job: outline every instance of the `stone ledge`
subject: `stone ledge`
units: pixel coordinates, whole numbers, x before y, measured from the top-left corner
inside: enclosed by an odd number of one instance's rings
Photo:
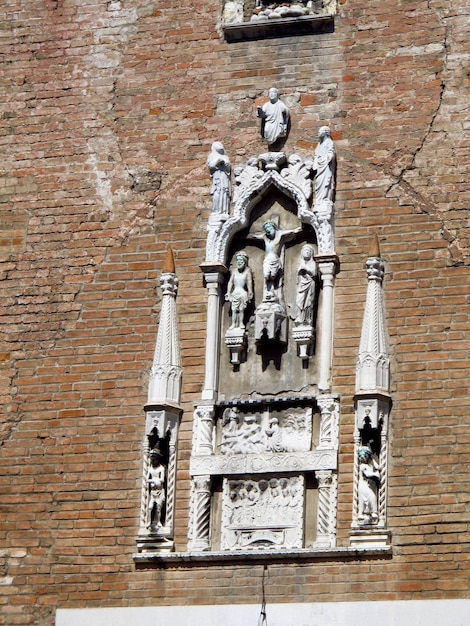
[[[323,33],[330,33],[334,31],[334,15],[309,15],[299,17],[285,18],[254,22],[247,22],[225,25],[223,28],[224,35],[227,42],[236,42],[267,38],[272,38]]]
[[[220,565],[226,563],[244,562],[249,564],[255,562],[261,563],[274,562],[283,563],[300,561],[333,560],[349,560],[361,558],[383,558],[392,556],[392,546],[375,547],[326,548],[290,550],[275,552],[266,550],[230,552],[207,552],[191,553],[187,552],[159,553],[139,553],[132,555],[137,568],[192,566],[199,566]]]

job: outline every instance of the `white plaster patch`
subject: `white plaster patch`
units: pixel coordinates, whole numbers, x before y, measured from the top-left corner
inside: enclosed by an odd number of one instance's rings
[[[330,603],[276,604],[267,605],[266,613],[269,626],[356,626],[364,626],[364,622],[386,626],[402,626],[407,623],[416,626],[466,626],[467,618],[470,613],[470,600],[429,600],[417,601]],[[57,609],[55,626],[107,626],[111,625],[116,626],[165,626],[170,623],[174,626],[191,626],[202,624],[206,626],[244,626],[257,624],[262,605],[226,605],[222,606],[207,606],[120,608],[86,609]]]
[[[441,43],[435,43],[422,46],[410,46],[397,48],[394,52],[387,53],[387,56],[395,56],[393,55],[402,56],[416,56],[428,54],[443,53],[445,50],[445,46]]]

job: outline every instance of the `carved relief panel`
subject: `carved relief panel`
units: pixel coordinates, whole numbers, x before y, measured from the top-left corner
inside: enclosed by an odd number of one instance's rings
[[[235,550],[251,548],[284,548],[297,549],[303,547],[304,501],[305,481],[302,475],[295,476],[273,477],[265,476],[253,479],[224,479],[223,485],[222,533],[221,546],[222,550]]]
[[[262,133],[270,151],[248,159],[246,163],[233,168],[222,144],[214,141],[207,164],[212,181],[212,210],[209,218],[205,262],[201,265],[208,293],[205,382],[201,400],[194,413],[193,449],[190,461],[191,487],[189,551],[219,551],[294,550],[335,544],[339,399],[331,393],[330,380],[334,278],[338,265],[334,250],[335,149],[327,127],[320,128],[318,148],[310,159],[273,149],[288,139],[290,114],[274,88],[269,91],[270,102],[258,109]]]

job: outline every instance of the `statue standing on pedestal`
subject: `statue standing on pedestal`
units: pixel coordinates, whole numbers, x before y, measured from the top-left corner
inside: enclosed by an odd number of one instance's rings
[[[336,163],[336,156],[334,144],[330,136],[330,128],[327,126],[322,126],[318,132],[319,143],[317,145],[314,156],[313,169],[315,176],[315,204],[325,201],[329,201],[333,202],[335,189]]]
[[[380,480],[380,476],[379,467],[373,456],[371,449],[367,446],[363,446],[358,449],[359,473],[358,493],[359,497],[359,504],[358,519],[360,524],[376,524],[378,520],[378,491]]]
[[[289,111],[286,105],[278,98],[278,90],[275,88],[270,88],[268,93],[269,101],[257,109],[257,116],[262,119],[261,132],[262,135],[269,145],[273,144],[280,138],[287,136],[289,120]]]
[[[163,456],[158,448],[150,451],[150,465],[147,479],[149,490],[148,515],[147,522],[147,528],[151,530],[155,530],[162,527],[162,518],[163,508],[166,498],[165,484],[166,472],[163,462]]]
[[[230,206],[230,195],[231,191],[230,182],[230,178],[231,168],[229,158],[226,153],[222,143],[217,141],[212,144],[211,151],[207,159],[207,163],[212,179],[212,186],[211,190],[212,200],[212,213],[228,215]]]
[[[301,250],[301,261],[297,270],[297,291],[296,300],[297,314],[295,320],[295,325],[311,325],[313,321],[314,306],[315,300],[315,294],[316,266],[314,258],[314,250],[313,246],[309,244],[305,244]]]
[[[232,318],[232,322],[230,329],[238,328],[245,329],[244,319],[244,315],[246,307],[253,297],[253,279],[251,270],[248,265],[248,257],[244,252],[240,252],[235,255],[237,267],[231,273],[225,298],[231,302]]]

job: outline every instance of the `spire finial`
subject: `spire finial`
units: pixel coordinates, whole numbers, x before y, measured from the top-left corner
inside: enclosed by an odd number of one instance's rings
[[[379,243],[378,236],[376,232],[374,232],[371,239],[369,253],[369,258],[380,258],[380,248]]]
[[[162,273],[175,273],[175,265],[173,251],[171,247],[168,247],[165,259],[162,270]]]

